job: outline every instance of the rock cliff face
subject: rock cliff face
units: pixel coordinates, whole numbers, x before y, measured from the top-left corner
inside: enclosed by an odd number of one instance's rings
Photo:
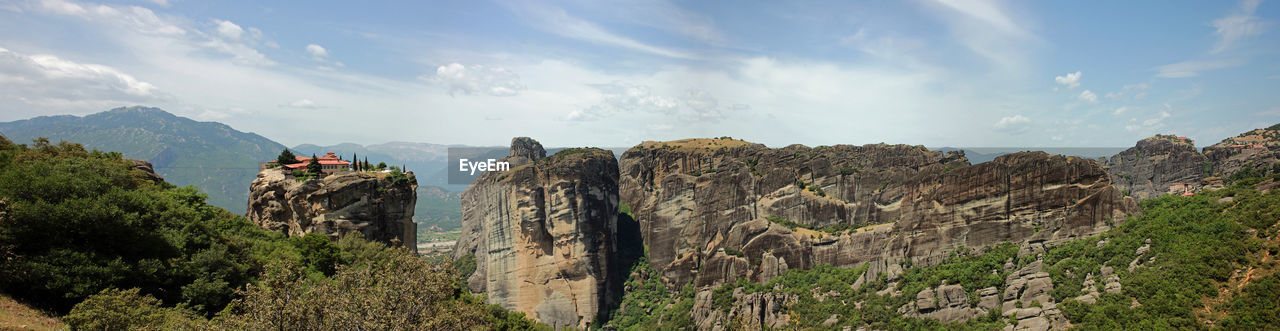
[[[1280,124],[1263,129],[1251,130],[1235,137],[1226,139],[1216,144],[1204,148],[1204,154],[1213,164],[1213,174],[1228,176],[1247,168],[1263,174],[1280,172]]]
[[[517,138],[512,141],[510,157],[502,159],[511,163],[511,170],[483,173],[461,196],[463,224],[462,235],[452,255],[457,259],[469,254],[475,254],[477,267],[467,282],[472,291],[487,293],[488,301],[525,314],[552,326],[572,326],[584,328],[602,311],[616,299],[611,285],[618,281],[612,272],[616,240],[618,201],[618,165],[612,152],[591,148],[566,150],[547,158],[540,143],[528,138]]]
[[[1054,242],[1101,233],[1128,214],[1139,212],[1136,203],[1113,186],[1107,173],[1093,160],[1048,155],[1037,151],[1004,155],[991,162],[970,166],[962,152],[937,153],[918,146],[884,145],[807,147],[796,145],[776,149],[732,139],[692,139],[669,142],[646,142],[627,151],[621,159],[621,201],[631,207],[641,225],[650,264],[659,271],[672,288],[693,281],[697,287],[717,284],[744,277],[760,282],[791,268],[808,268],[821,263],[850,268],[870,261],[868,276],[884,272],[894,277],[902,271],[898,262],[908,258],[914,265],[930,265],[941,261],[951,250],[989,247],[1002,242]]]
[[[1205,156],[1199,153],[1190,139],[1167,135],[1158,135],[1139,141],[1135,146],[1113,156],[1105,162],[1109,174],[1117,187],[1139,200],[1158,197],[1167,193],[1184,193],[1179,190],[1188,185],[1192,190],[1199,185],[1211,166]]]
[[[247,218],[265,229],[282,232],[292,236],[298,236],[313,232],[325,234],[335,238],[348,233],[362,233],[366,239],[416,249],[416,225],[412,219],[416,202],[416,181],[410,172],[407,177],[398,180],[383,173],[366,173],[350,172],[334,174],[323,178],[298,181],[275,169],[268,169],[261,171],[251,185],[248,205]]]

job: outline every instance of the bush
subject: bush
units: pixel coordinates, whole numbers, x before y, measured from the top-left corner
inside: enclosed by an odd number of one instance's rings
[[[120,290],[111,288],[89,297],[74,307],[62,320],[74,329],[106,330],[153,329],[165,330],[182,329],[194,329],[207,327],[204,319],[192,312],[176,308],[165,308],[160,306],[160,301],[148,295],[141,295],[139,289]]]
[[[488,324],[485,310],[462,297],[450,270],[440,265],[432,265],[405,250],[389,248],[390,260],[381,263],[371,262],[340,266],[331,281],[310,279],[306,276],[305,267],[286,261],[274,262],[258,283],[247,288],[243,298],[237,300],[228,310],[221,312],[215,322],[232,329],[312,329],[316,330],[393,329],[442,329],[457,330],[479,328]]]

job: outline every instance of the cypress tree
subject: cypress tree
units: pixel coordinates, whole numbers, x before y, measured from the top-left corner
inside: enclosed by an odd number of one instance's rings
[[[323,167],[318,161],[314,154],[310,161],[306,167],[307,171],[312,173],[318,176],[323,173]]]

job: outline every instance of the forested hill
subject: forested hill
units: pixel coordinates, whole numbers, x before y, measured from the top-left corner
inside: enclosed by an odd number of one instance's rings
[[[257,134],[239,131],[218,122],[202,122],[174,115],[158,108],[138,107],[123,107],[85,116],[50,116],[0,123],[0,132],[16,143],[28,143],[39,137],[47,137],[53,142],[70,141],[83,143],[86,148],[121,152],[124,157],[150,161],[154,166],[156,171],[168,181],[179,186],[195,185],[210,195],[209,203],[243,215],[247,199],[247,186],[256,175],[259,162],[275,158],[285,146]]]

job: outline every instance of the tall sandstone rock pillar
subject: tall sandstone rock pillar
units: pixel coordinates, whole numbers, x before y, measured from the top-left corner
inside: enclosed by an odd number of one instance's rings
[[[615,298],[609,285],[619,280],[611,279],[611,258],[615,252],[618,203],[618,164],[612,152],[593,148],[569,149],[547,158],[540,143],[521,136],[512,140],[510,156],[502,160],[510,163],[510,170],[485,172],[461,195],[463,230],[453,255],[456,259],[474,253],[477,268],[467,281],[473,291],[487,293],[489,303],[524,313],[557,328],[563,326],[585,327]]]

